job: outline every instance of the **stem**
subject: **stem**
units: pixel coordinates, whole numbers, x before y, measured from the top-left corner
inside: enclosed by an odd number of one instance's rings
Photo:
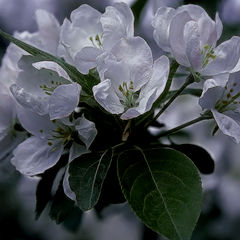
[[[199,122],[203,120],[211,119],[212,117],[204,115],[201,116],[190,121],[178,126],[179,127],[176,127],[165,132],[158,134],[157,137],[161,137],[170,135],[184,128]]]
[[[190,75],[186,80],[185,82],[175,93],[163,107],[153,119],[149,122],[145,124],[145,127],[148,127],[151,123],[152,122],[157,120],[161,115],[171,104],[183,91],[187,86],[194,82],[194,79],[192,75]]]

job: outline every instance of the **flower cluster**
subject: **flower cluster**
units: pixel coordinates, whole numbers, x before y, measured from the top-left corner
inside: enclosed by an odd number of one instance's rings
[[[12,164],[23,174],[30,176],[43,176],[48,169],[56,167],[57,163],[67,159],[64,165],[63,186],[66,195],[78,203],[83,211],[87,209],[83,203],[84,196],[79,197],[80,192],[88,195],[88,186],[90,192],[88,206],[93,207],[98,200],[103,183],[111,164],[112,158],[122,156],[128,150],[134,149],[144,156],[145,162],[149,154],[144,150],[154,144],[160,148],[165,147],[160,137],[166,136],[194,123],[207,119],[215,119],[219,129],[225,134],[230,136],[240,143],[240,37],[235,36],[219,45],[217,43],[221,36],[223,28],[218,13],[213,21],[202,7],[195,5],[185,5],[176,9],[165,7],[158,8],[152,21],[153,37],[157,44],[166,54],[153,59],[152,50],[144,39],[134,34],[134,16],[129,6],[124,3],[117,3],[107,7],[104,14],[85,4],[71,12],[70,20],[65,19],[61,26],[53,15],[43,10],[36,11],[36,18],[39,30],[34,33],[15,33],[14,38],[1,31],[0,34],[12,41],[3,57],[0,73],[0,160],[10,155]],[[199,103],[203,110],[200,117],[168,131],[162,131],[161,124],[157,125],[158,118],[179,95],[194,81],[200,89]],[[151,221],[148,217],[139,214],[139,209],[131,202],[134,194],[134,183],[129,194],[124,190],[125,178],[130,170],[126,170],[121,179],[121,167],[118,166],[118,176],[124,195],[137,214],[147,225],[171,239],[188,239],[188,237],[176,238]],[[171,84],[174,80],[177,69],[183,70],[188,76],[185,83],[179,90],[171,91]],[[177,236],[184,235],[178,228],[177,220],[173,217],[175,209],[167,200],[163,205],[170,222],[176,221],[170,228],[174,226]],[[153,137],[147,129],[151,125],[160,126],[160,135]],[[160,185],[154,172],[145,176],[152,176],[154,185]],[[113,151],[111,160],[107,161],[110,149]],[[88,182],[86,189],[83,180],[89,175]],[[145,168],[152,170],[150,159]],[[80,183],[80,190],[76,190],[76,183],[79,179]],[[198,214],[193,215],[192,223],[196,222]],[[98,156],[103,153],[96,162],[91,156]],[[164,203],[165,192],[159,196]],[[75,169],[76,162],[83,165]],[[176,151],[181,149],[171,146]],[[76,176],[76,169],[80,169]]]

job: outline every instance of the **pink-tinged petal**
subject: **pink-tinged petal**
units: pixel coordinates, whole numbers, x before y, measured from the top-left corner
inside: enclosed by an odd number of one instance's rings
[[[193,21],[188,21],[190,22],[187,22],[184,28],[184,38],[186,55],[192,67],[195,71],[199,71],[202,67],[202,58],[200,46],[200,35],[198,29],[198,25],[197,23]]]
[[[52,167],[57,163],[61,156],[63,152],[63,145],[60,143],[56,143],[50,146],[49,147],[48,141],[44,139],[44,140],[34,136],[29,138],[17,146],[17,148],[13,152],[13,157],[11,160],[12,164],[16,167],[16,169],[22,173],[22,174],[31,176],[39,174]]]
[[[79,71],[83,74],[88,74],[89,70],[97,66],[97,64],[96,60],[98,56],[102,53],[103,53],[103,50],[93,47],[85,47],[77,53],[74,58],[74,64]]]
[[[200,73],[203,75],[207,76],[211,76],[223,73],[231,72],[237,65],[240,57],[240,37],[233,36],[230,40],[226,41],[221,44],[216,48],[215,47],[214,54],[216,55],[216,59],[210,61],[207,65]]]
[[[105,13],[101,15],[100,21],[102,25],[103,29],[103,41],[104,49],[109,49],[109,50],[123,37],[133,37],[134,31],[134,17],[132,12],[130,8],[127,4],[120,2],[122,3],[116,3],[112,6],[108,6],[106,9]]]
[[[220,100],[223,95],[224,91],[224,88],[220,86],[217,86],[215,80],[211,79],[209,79],[204,83],[204,87],[203,92],[199,100],[199,102],[200,106],[204,109],[214,109],[216,104],[218,100]]]
[[[75,125],[75,129],[78,131],[79,137],[84,144],[85,144],[87,149],[90,147],[95,138],[97,134],[97,130],[94,123],[90,121],[83,116],[77,119],[76,118]]]
[[[93,87],[93,92],[95,100],[107,111],[113,114],[119,114],[123,112],[124,111],[124,107],[123,106],[120,102],[119,98],[115,92],[112,85],[111,80],[107,79],[106,79]]]
[[[237,143],[240,143],[240,125],[235,120],[228,116],[215,110],[212,110],[213,115],[217,123],[219,128],[224,134],[229,136],[233,138]]]
[[[153,37],[156,42],[160,48],[167,52],[171,52],[170,44],[169,39],[169,31],[171,22],[173,18],[176,13],[176,10],[172,8],[166,7],[162,7],[158,9],[153,19],[152,23],[153,29],[154,27]]]
[[[49,99],[49,112],[50,118],[51,120],[64,118],[70,115],[78,105],[81,90],[81,86],[80,85],[76,83],[71,83],[73,84],[62,85],[57,87],[52,94]]]
[[[188,13],[189,12],[184,11],[175,15],[172,20],[170,27],[169,34],[170,45],[172,50],[172,53],[178,63],[186,67],[190,67],[190,64],[186,56],[185,50],[184,33],[184,29],[185,25],[187,22],[192,20],[192,19]]]

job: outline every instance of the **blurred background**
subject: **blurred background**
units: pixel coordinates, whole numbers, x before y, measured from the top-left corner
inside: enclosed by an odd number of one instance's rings
[[[50,220],[46,213],[41,216],[39,220],[35,221],[34,213],[35,203],[35,193],[38,180],[22,176],[9,164],[9,159],[5,159],[4,162],[0,162],[0,240],[48,240],[52,239],[65,240],[110,240],[114,239],[137,240],[153,240],[162,238],[153,233],[142,225],[125,204],[113,205],[104,209],[101,220],[92,210],[88,212],[81,218],[81,226],[74,228],[72,232],[66,230],[66,226],[56,224]],[[210,134],[214,124],[203,122],[187,129],[185,135],[173,140],[180,143],[189,142],[202,146],[207,149],[215,161],[215,172],[210,175],[202,175],[204,194],[204,200],[202,213],[192,238],[194,240],[240,240],[240,147],[229,138],[218,132],[213,138]],[[224,25],[224,30],[220,42],[240,33],[240,0],[188,0],[184,1],[178,0],[125,0],[133,9],[136,19],[136,34],[145,38],[152,48],[154,56],[157,57],[163,53],[157,48],[152,37],[151,19],[158,7],[163,6],[177,7],[178,5],[192,3],[202,5],[213,19],[217,10]],[[37,30],[34,14],[36,9],[45,9],[54,14],[61,24],[65,17],[69,17],[70,12],[85,2],[103,12],[105,7],[118,1],[110,0],[91,0],[87,1],[75,0],[0,0],[0,28],[11,34],[15,31],[28,31],[32,32]],[[196,117],[201,110],[195,97],[179,97],[178,103],[183,104],[180,108],[173,104],[161,120],[166,120],[169,128]],[[0,38],[0,61],[6,49],[8,42]]]

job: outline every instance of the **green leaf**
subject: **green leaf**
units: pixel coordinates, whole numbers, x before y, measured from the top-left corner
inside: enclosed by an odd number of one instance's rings
[[[50,209],[49,215],[52,220],[56,221],[57,224],[59,224],[63,222],[70,214],[72,211],[74,207],[74,201],[73,201],[66,196],[63,189],[63,181],[60,182],[60,183],[57,191],[53,198],[53,200]]]
[[[214,161],[209,153],[203,148],[199,146],[191,144],[183,144],[179,145],[173,144],[171,147],[183,153],[191,159],[202,174],[208,174],[213,173],[214,169]]]
[[[82,87],[85,92],[91,95],[92,95],[92,87],[97,84],[99,80],[95,78],[92,74],[86,75],[81,74],[75,67],[67,63],[62,59],[54,56],[33,46],[11,36],[0,29],[0,35],[24,50],[30,54],[34,56],[38,57],[39,61],[51,61],[55,62],[63,68],[68,74],[72,81],[79,83]]]
[[[97,153],[93,153],[85,154],[71,163],[69,169],[69,181],[71,189],[75,193],[77,201],[79,207],[84,211],[88,210],[94,207],[97,202],[99,198],[104,180],[106,176],[112,160],[113,154],[112,149],[107,149],[103,154]]]
[[[146,225],[153,230],[163,235],[171,240],[187,240],[191,238],[191,235],[201,211],[202,193],[201,182],[198,171],[190,159],[183,154],[173,149],[163,148],[144,150],[138,148],[124,152],[119,156],[118,163],[118,174],[120,183],[124,194],[131,207],[136,214],[142,221]]]

